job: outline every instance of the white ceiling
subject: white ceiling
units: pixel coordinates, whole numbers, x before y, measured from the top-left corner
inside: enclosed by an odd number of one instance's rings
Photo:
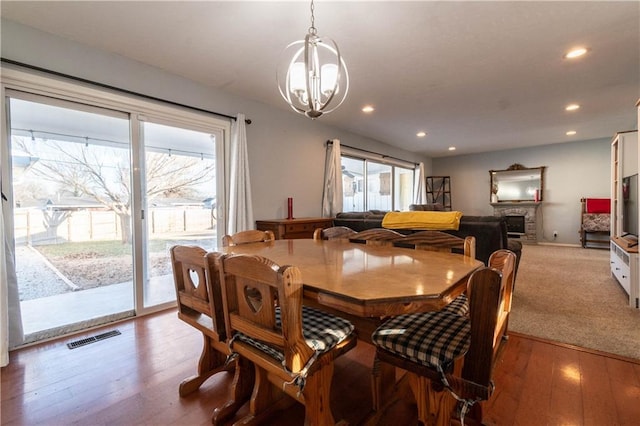
[[[636,103],[640,97],[640,2],[563,2],[427,2],[369,1],[315,2],[315,24],[319,34],[329,36],[337,42],[348,67],[351,80],[348,98],[339,109],[318,119],[326,123],[406,150],[435,157],[610,137],[617,131],[637,129]],[[309,2],[190,2],[131,2],[30,2],[2,0],[1,17],[145,63],[218,89],[290,111],[278,92],[274,73],[281,52],[289,42],[303,38],[311,24]],[[567,50],[578,45],[590,48],[588,56],[572,61],[561,58]],[[568,103],[579,103],[582,107],[572,114],[563,110]],[[376,107],[374,114],[366,115],[359,110],[367,103]],[[429,132],[426,138],[415,137],[420,129]],[[567,130],[577,130],[576,136],[565,136]],[[447,150],[450,145],[458,148],[453,154]]]

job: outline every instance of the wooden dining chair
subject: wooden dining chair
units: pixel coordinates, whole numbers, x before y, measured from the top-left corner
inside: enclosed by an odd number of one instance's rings
[[[502,272],[494,268],[486,267],[473,273],[469,279],[467,289],[470,307],[468,317],[443,310],[425,314],[411,314],[394,317],[379,327],[371,336],[376,349],[373,383],[374,389],[374,409],[380,412],[383,406],[382,394],[390,395],[388,390],[382,389],[379,374],[382,362],[408,371],[408,380],[418,406],[418,418],[424,425],[449,425],[459,400],[461,421],[473,405],[470,416],[482,424],[482,408],[477,402],[489,399],[494,389],[492,375],[501,345],[505,340],[500,338],[500,325],[501,307],[504,302],[506,290]],[[507,271],[515,267],[515,254],[504,257],[504,267]]]
[[[488,262],[488,266],[502,272],[503,285],[504,289],[504,295],[500,309],[499,324],[499,331],[497,335],[504,339],[508,339],[508,322],[511,310],[513,289],[515,282],[515,262],[511,260],[511,257],[516,257],[515,253],[506,249],[501,249],[492,253]]]
[[[410,234],[401,240],[394,241],[395,246],[414,247],[415,249],[442,252],[459,253],[472,260],[476,257],[476,242],[475,237],[469,236],[462,238],[440,231],[427,230]],[[469,311],[469,306],[467,296],[463,293],[457,297],[443,309],[461,315],[467,315]]]
[[[457,252],[463,254],[468,257],[475,259],[476,244],[475,237],[469,236],[463,238],[452,235],[442,231],[428,230],[412,233],[407,235],[395,245],[405,245],[412,246],[417,249],[445,252]]]
[[[313,236],[313,240],[324,240],[343,239],[347,239],[357,233],[353,229],[343,226],[337,226],[322,229],[324,228],[319,228],[315,229]]]
[[[368,245],[381,246],[393,246],[394,241],[403,239],[405,236],[398,232],[390,229],[382,228],[373,228],[358,232],[355,234],[350,236],[349,239],[351,242],[364,243]]]
[[[179,396],[185,396],[197,390],[204,381],[212,375],[220,371],[229,370],[233,366],[224,366],[226,358],[229,352],[226,343],[226,332],[222,310],[221,288],[219,282],[219,277],[211,276],[205,250],[201,247],[177,245],[170,249],[178,309],[178,318],[200,331],[204,339],[204,345],[198,368],[198,374],[183,381],[179,387]]]
[[[248,230],[246,231],[242,231],[232,235],[225,235],[222,240],[223,247],[229,247],[237,245],[250,243],[261,242],[265,242],[274,241],[275,237],[274,233],[270,230],[263,231],[259,230]]]
[[[201,332],[204,340],[196,375],[185,379],[179,384],[179,395],[183,397],[195,392],[209,378],[215,374],[224,371],[234,371],[236,363],[225,363],[230,352],[226,338],[227,334],[223,313],[222,292],[219,273],[216,268],[216,258],[222,255],[217,253],[207,253],[203,248],[196,246],[175,245],[170,250],[178,310],[178,318]],[[249,398],[249,393],[241,394],[242,389],[238,388],[238,393],[230,396],[229,401],[225,406],[218,409],[214,415],[215,422],[223,421],[233,415],[238,409]]]
[[[305,407],[305,424],[318,425],[333,425],[334,421],[330,406],[330,392],[335,358],[356,346],[356,338],[353,325],[344,319],[302,305],[302,283],[300,270],[294,266],[280,266],[265,257],[247,255],[228,255],[221,257],[219,266],[224,296],[224,310],[231,351],[254,364],[255,382],[247,417],[240,420],[240,424],[263,424],[270,414],[289,405],[293,400],[303,403]],[[247,295],[251,290],[259,292],[264,303],[257,307]],[[274,297],[278,299],[277,305],[270,302]]]

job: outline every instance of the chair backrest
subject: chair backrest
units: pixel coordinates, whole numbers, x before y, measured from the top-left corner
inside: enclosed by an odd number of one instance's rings
[[[393,246],[394,241],[403,239],[405,236],[396,231],[384,228],[373,228],[362,231],[348,237],[351,242],[364,243],[368,245],[385,246]]]
[[[336,227],[323,228],[325,229],[319,228],[315,229],[313,236],[313,240],[321,240],[344,239],[348,239],[352,236],[356,234],[356,232],[350,228],[343,226],[334,226]]]
[[[445,252],[451,252],[460,251],[466,256],[475,259],[476,251],[476,242],[475,237],[469,236],[462,238],[440,231],[427,230],[413,233],[406,236],[401,240],[394,241],[394,245],[405,246],[412,246],[416,249]]]
[[[259,242],[263,242],[274,241],[275,237],[274,233],[270,230],[263,231],[259,230],[249,230],[245,231],[242,231],[232,235],[224,235],[222,242],[224,247],[228,247],[243,244]]]
[[[582,208],[582,213],[595,214],[609,214],[611,211],[611,202],[610,198],[581,198]]]
[[[178,317],[182,320],[217,340],[224,340],[226,333],[222,308],[222,295],[219,276],[214,267],[216,257],[220,257],[219,253],[208,253],[203,248],[196,246],[175,245],[170,249],[172,266],[178,307]]]
[[[490,256],[488,266],[502,272],[502,283],[503,289],[500,302],[500,315],[497,333],[495,339],[505,334],[512,303],[512,298],[515,276],[516,255],[511,250],[501,249],[496,251]]]
[[[469,279],[467,290],[470,308],[471,340],[469,350],[465,356],[461,377],[463,381],[458,381],[455,377],[450,381],[460,396],[464,398],[488,400],[493,390],[492,379],[498,344],[494,339],[498,325],[501,295],[503,291],[502,274],[496,269],[486,267],[474,272]]]
[[[226,255],[221,257],[219,267],[223,290],[224,311],[227,319],[227,335],[232,336],[237,332],[276,348],[284,352],[286,369],[296,373],[301,370],[314,353],[313,349],[306,344],[302,331],[302,299],[303,289],[300,270],[294,266],[280,266],[265,257],[250,255]],[[279,310],[280,327],[278,327],[276,304]],[[272,303],[275,298],[279,303]]]

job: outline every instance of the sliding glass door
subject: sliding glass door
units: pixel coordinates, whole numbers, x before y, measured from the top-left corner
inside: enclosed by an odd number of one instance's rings
[[[152,122],[141,122],[144,145],[144,177],[143,182],[145,230],[144,243],[144,268],[143,305],[147,308],[175,301],[175,293],[170,262],[170,248],[176,244],[187,244],[198,245],[209,250],[216,246],[217,226],[216,155],[216,142],[221,139],[222,132],[218,131],[212,133]]]
[[[10,324],[21,324],[27,343],[170,307],[175,304],[175,291],[170,261],[170,248],[176,244],[194,244],[210,250],[217,246],[219,228],[224,229],[224,219],[219,215],[224,173],[217,173],[223,166],[223,149],[229,138],[230,124],[206,114],[67,85],[61,85],[73,93],[61,96],[60,82],[52,82],[53,92],[46,92],[39,85],[33,93],[4,87],[5,98],[3,122],[7,124],[2,152],[3,192],[8,196],[5,204],[11,220],[6,221],[4,231],[15,248],[16,274],[7,281],[15,298],[10,297]]]
[[[57,335],[133,315],[133,272],[131,226],[131,163],[128,114],[42,97],[17,94],[9,99],[10,123],[10,148],[12,168],[13,216],[17,279],[24,334],[27,342]]]

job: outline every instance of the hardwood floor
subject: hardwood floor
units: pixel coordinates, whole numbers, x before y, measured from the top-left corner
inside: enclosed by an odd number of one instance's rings
[[[173,310],[116,324],[105,328],[12,352],[10,365],[2,369],[1,388],[1,425],[209,425],[212,409],[224,401],[232,376],[224,372],[208,380],[199,391],[185,398],[178,397],[178,383],[195,372],[202,342],[200,335],[177,318]],[[485,423],[498,425],[637,425],[640,418],[640,361],[624,359],[512,334],[495,373],[496,392],[485,406]],[[372,346],[359,342],[356,348],[337,361],[334,383],[332,406],[336,419],[343,419],[353,425],[359,425],[370,411],[370,370],[374,352]],[[415,410],[410,401],[402,401],[391,408],[379,424],[406,425],[415,424]],[[70,350],[65,343],[118,328],[121,335]],[[268,422],[275,425],[302,425],[303,407],[295,407]]]

